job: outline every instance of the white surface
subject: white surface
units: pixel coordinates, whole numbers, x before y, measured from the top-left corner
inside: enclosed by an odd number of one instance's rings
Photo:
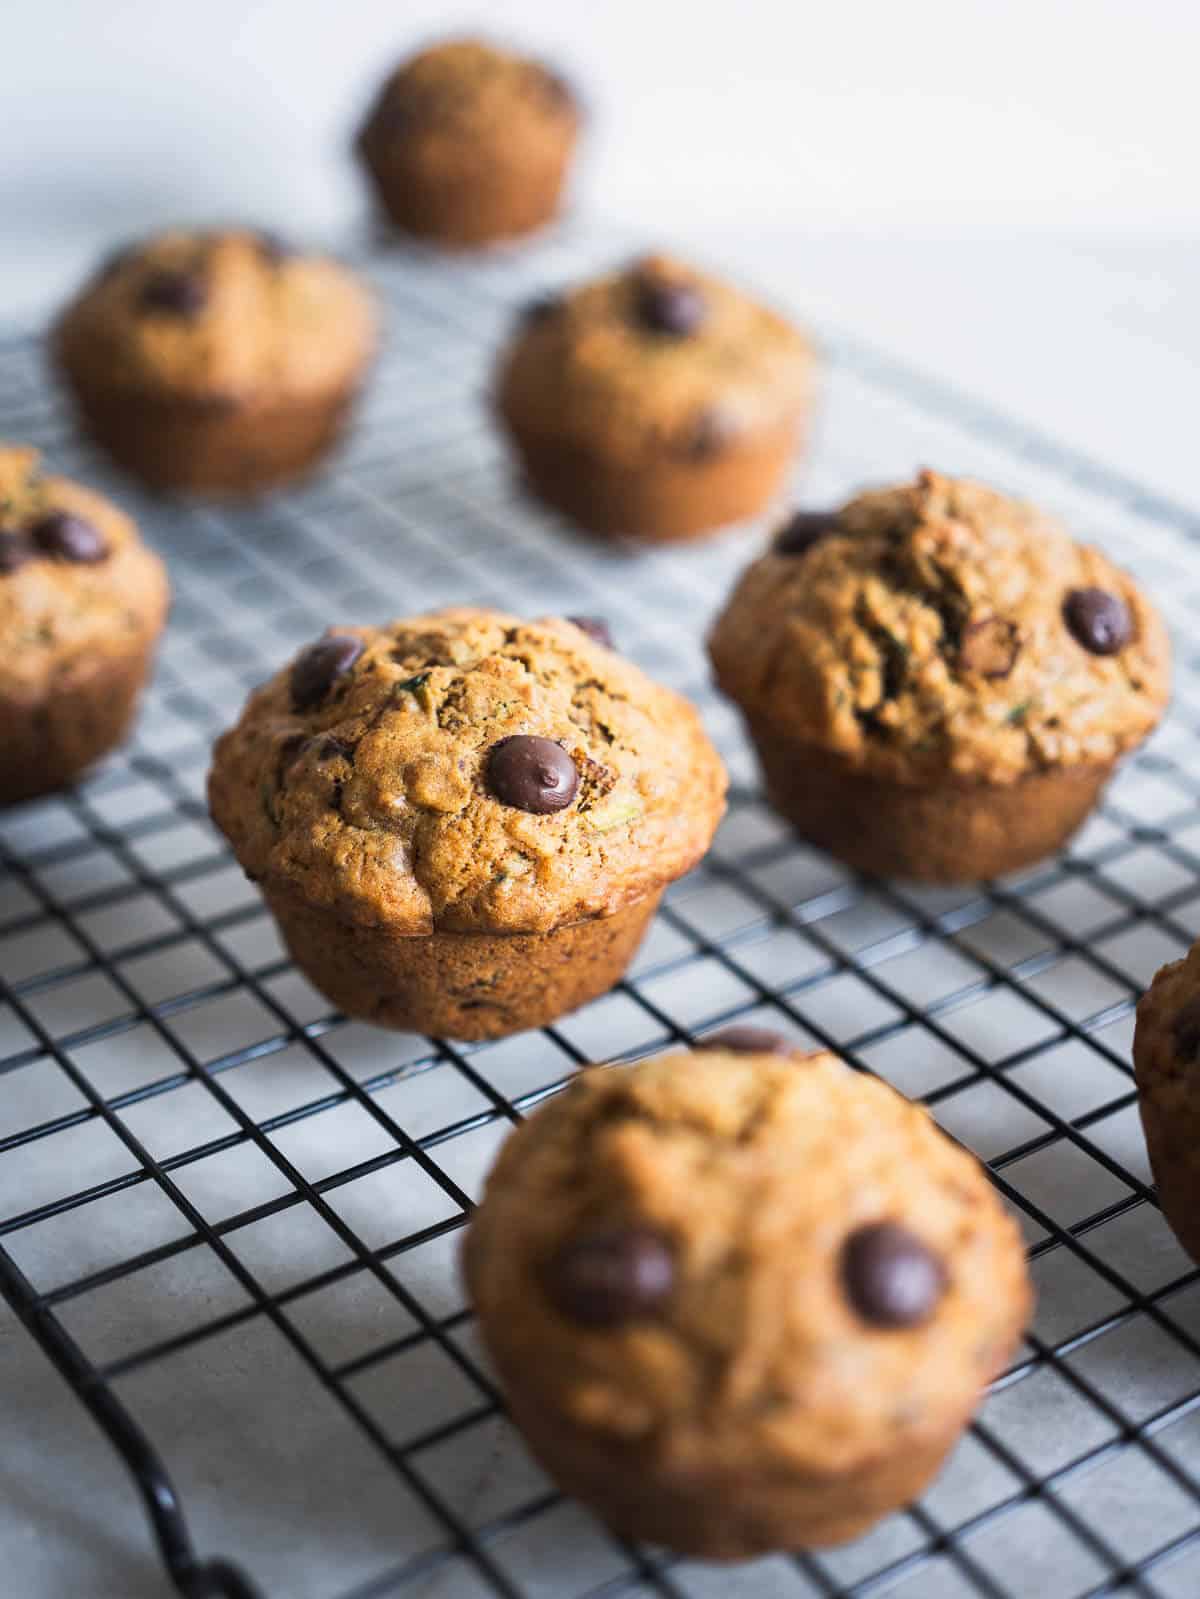
[[[362,209],[363,192],[347,146],[370,93],[394,61],[430,36],[481,26],[554,56],[577,78],[593,112],[580,188],[590,211],[650,229],[785,226],[795,233],[861,231],[916,235],[1056,228],[1104,233],[1194,233],[1200,225],[1194,158],[1200,135],[1194,68],[1200,52],[1200,8],[1184,0],[779,0],[608,1],[584,8],[549,0],[455,5],[439,0],[221,0],[165,5],[159,0],[46,0],[8,8],[0,105],[0,315],[52,305],[105,243],[170,220],[246,216],[307,232],[340,229]]]
[[[660,676],[698,683],[700,629],[753,543],[737,532],[705,549],[639,557],[637,573],[511,502],[494,438],[461,422],[504,313],[469,311],[469,276],[397,261],[386,274],[401,296],[443,308],[437,322],[396,314],[400,359],[381,371],[347,472],[292,503],[307,539],[281,563],[267,521],[189,516],[147,503],[137,509],[166,544],[193,608],[176,616],[138,746],[167,761],[168,787],[117,759],[85,792],[86,815],[113,827],[139,826],[135,856],[154,872],[196,866],[172,893],[125,896],[77,920],[111,952],[174,927],[180,906],[203,918],[228,915],[217,936],[356,1081],[371,1080],[421,1053],[420,1043],[325,1020],[324,1002],[278,963],[279,944],[240,873],[221,867],[208,829],[171,823],[172,783],[201,792],[205,731],[233,714],[250,676],[314,627],[289,601],[325,616],[329,589],[359,588],[374,609],[482,595],[527,609],[595,610],[599,585],[630,649]],[[703,870],[679,889],[635,966],[646,999],[700,1032],[733,1008],[800,1032],[800,1023],[759,1004],[753,987],[817,980],[796,1003],[799,1016],[913,1094],[961,1080],[968,1050],[990,1063],[1032,1050],[1011,1078],[1059,1116],[1098,1112],[1080,1149],[1056,1142],[1009,1164],[1004,1175],[1027,1201],[1067,1225],[1134,1196],[1096,1157],[1107,1153],[1142,1183],[1146,1160],[1130,1109],[1103,1109],[1127,1091],[1128,999],[1199,927],[1194,871],[1126,830],[1186,812],[1196,740],[1183,719],[1155,742],[1159,764],[1130,768],[1075,848],[1078,860],[1102,863],[1096,879],[1033,877],[1032,905],[1110,964],[1069,956],[1046,968],[1047,934],[1015,910],[988,911],[970,892],[893,897],[856,891],[836,864],[792,844],[760,806],[741,805],[723,830],[716,855],[728,863],[779,846],[748,878],[779,906],[803,906],[802,925],[765,928],[760,901]],[[243,1557],[274,1599],[330,1599],[351,1580],[439,1542],[442,1535],[260,1316],[118,1383],[176,1473],[202,1551]],[[25,1339],[0,1320],[0,1381],[8,1394],[0,1536],[8,1583],[24,1599],[166,1599],[138,1504],[81,1415]],[[110,1098],[178,1068],[178,1046],[200,1063],[261,1045],[265,1052],[216,1079],[256,1123],[336,1091],[329,1068],[303,1044],[274,1049],[274,1017],[241,987],[184,1002],[166,1016],[169,1041],[130,1026],[95,1044],[78,1033],[129,1008],[109,982],[68,970],[80,952],[59,925],[45,920],[0,945],[6,971],[96,1090]],[[831,502],[869,475],[901,475],[924,458],[989,475],[1044,499],[1136,563],[1185,626],[1191,626],[1194,549],[1039,468],[844,373],[832,382],[820,451],[804,483],[812,502]],[[63,1318],[95,1360],[119,1358],[245,1304],[244,1293],[205,1247],[65,1305]],[[1157,1211],[1141,1203],[1086,1231],[1082,1258],[1059,1249],[1039,1264],[1039,1335],[1054,1344],[1119,1308],[1122,1300],[1094,1269],[1099,1258],[1144,1292],[1163,1288],[1187,1269]],[[10,1237],[14,1256],[44,1289],[178,1235],[184,1221],[145,1184]],[[1073,1476],[1070,1499],[1128,1557],[1197,1524],[1198,1510],[1137,1450],[1124,1452],[1116,1488],[1106,1465]],[[425,1479],[473,1523],[539,1496],[543,1486],[506,1427],[491,1420],[418,1457]],[[1143,1315],[1068,1357],[1135,1420],[1194,1390],[1196,1358]],[[1048,1471],[1114,1431],[1056,1371],[1040,1370],[995,1396],[984,1416],[989,1431]],[[580,1512],[562,1506],[494,1544],[501,1567],[549,1599],[564,1599],[622,1569],[623,1556]],[[991,1524],[970,1552],[1016,1594],[1070,1595],[1102,1573],[1042,1504]],[[355,1375],[346,1387],[399,1442],[477,1402],[471,1382],[427,1345]],[[0,1218],[129,1169],[130,1157],[95,1121],[0,1158]],[[323,1360],[336,1364],[411,1330],[405,1314],[361,1274],[287,1312]],[[302,1204],[227,1234],[230,1247],[270,1292],[330,1267],[346,1253],[325,1222]],[[447,1214],[445,1198],[404,1161],[330,1192],[331,1206],[373,1247]],[[245,1143],[177,1169],[179,1187],[213,1221],[279,1195],[287,1181]],[[390,1146],[352,1103],[272,1132],[275,1145],[312,1181]],[[1044,1134],[1050,1124],[995,1082],[973,1081],[940,1103],[945,1125],[987,1157]],[[122,1111],[126,1124],[159,1158],[230,1132],[230,1117],[200,1081]],[[479,1094],[450,1065],[370,1092],[415,1137],[475,1113]],[[648,1050],[660,1041],[654,1018],[625,991],[564,1022],[562,1034],[589,1056]],[[153,956],[121,960],[121,971],[149,1004],[222,979],[221,960],[182,934]],[[926,1505],[948,1527],[1017,1489],[980,1443],[960,1450]],[[480,1049],[473,1063],[510,1096],[528,1093],[563,1074],[567,1057],[543,1034]],[[45,1057],[6,1077],[4,1134],[71,1110],[79,1101]],[[884,988],[927,1004],[957,994],[941,1041],[913,1026],[885,1034],[899,1010],[855,975],[834,973],[829,952],[867,950]],[[80,832],[80,813],[54,800],[0,820],[7,847],[32,861]],[[461,1303],[447,1245],[396,1257],[395,1270],[429,1313],[442,1317]],[[922,1543],[917,1525],[901,1516],[825,1562],[835,1579],[851,1582]],[[128,866],[103,848],[38,871],[43,886],[64,903],[128,880]],[[497,1123],[437,1145],[435,1158],[473,1194],[500,1130]],[[791,1565],[775,1561],[740,1576],[745,1599],[803,1599],[810,1589]],[[481,269],[515,296],[564,269],[550,254]],[[479,1599],[466,1567],[454,1564],[404,1592],[422,1599]],[[730,710],[709,699],[705,713],[739,780],[751,774]],[[912,952],[907,934],[914,917],[959,908],[964,928]],[[690,950],[688,928],[726,943],[743,979],[704,956],[671,966]],[[1169,920],[1110,933],[1124,896]],[[1185,1420],[1160,1430],[1161,1445],[1194,1465],[1193,1430]],[[238,561],[286,594],[233,589],[226,574]],[[980,989],[979,956],[1018,972],[1014,985]],[[714,1574],[685,1567],[678,1585],[697,1599],[714,1592]],[[1064,1014],[1089,1025],[1089,1040],[1056,1044]],[[199,727],[169,693],[182,684],[207,711]],[[0,1060],[23,1045],[0,1010]],[[910,339],[939,348],[944,335],[930,317]],[[1163,1306],[1190,1328],[1194,1293]],[[211,645],[218,623],[253,659]],[[1200,685],[1181,661],[1181,698],[1194,704]],[[927,1572],[900,1591],[929,1599]],[[843,313],[864,307],[849,277]]]
[[[1196,279],[1200,194],[1194,180],[1200,11],[1187,0],[914,0],[910,3],[664,4],[616,0],[587,12],[550,0],[506,0],[502,29],[562,58],[584,86],[596,114],[580,195],[590,208],[698,246],[825,325],[844,326],[1165,490],[1200,505],[1200,471],[1192,438],[1200,332]],[[0,158],[0,322],[47,313],[106,242],[173,219],[248,216],[306,233],[332,233],[361,215],[363,196],[344,147],[367,96],[388,62],[426,34],[473,20],[443,4],[212,0],[201,6],[49,0],[6,17]],[[6,1590],[27,1599],[166,1599],[139,1507],[107,1448],[23,1334],[0,1315],[0,1387],[7,1399],[0,1527]],[[234,1482],[248,1520],[230,1523],[220,1433],[248,1362],[264,1359],[257,1322],[227,1353],[233,1382],[143,1388],[160,1437],[182,1430],[188,1503],[204,1551],[259,1535],[272,1570],[285,1572],[294,1525],[337,1554],[381,1550],[412,1509],[387,1483],[330,1523],[315,1522],[303,1488],[314,1457],[350,1473],[362,1459],[318,1406],[295,1431],[286,1384],[264,1406],[276,1450],[300,1449],[291,1478],[268,1452],[262,1469]],[[936,430],[885,425],[873,436],[836,434],[810,492],[830,494],[935,444]],[[1149,1288],[1182,1269],[1162,1225],[1144,1209],[1100,1231],[1096,1247]],[[142,1307],[133,1298],[91,1323],[92,1336],[146,1341],[164,1318],[228,1291],[221,1279],[167,1284]],[[1103,1498],[1103,1472],[1084,1475],[1073,1491],[1085,1512],[1163,1527],[1173,1506],[1160,1478],[1143,1483],[1123,1454],[1115,1506]],[[1112,1091],[1112,1069],[1078,1057],[1039,1077],[1030,1090],[1074,1116]],[[1083,1268],[1043,1286],[1047,1336],[1057,1337],[1113,1303]],[[993,1464],[966,1450],[931,1502],[950,1520],[1000,1491]],[[947,1121],[968,1141],[1026,1135],[1013,1107],[969,1094],[947,1102]],[[902,1039],[871,1062],[911,1092],[928,1092],[958,1069],[936,1051],[915,1056]],[[1100,1175],[1031,1161],[1030,1190],[1064,1207],[1109,1197]],[[636,1007],[617,1003],[570,1025],[581,1048],[637,1047]],[[366,1338],[382,1313],[368,1298],[313,1313],[313,1337]],[[770,982],[808,970],[813,953],[789,933],[759,947],[753,970]],[[51,1245],[56,1281],[122,1236],[112,1222]],[[1116,881],[1147,896],[1179,889],[1157,851],[1127,857]],[[1194,1380],[1190,1365],[1157,1353],[1144,1371],[1134,1349],[1117,1362],[1155,1393]],[[900,1522],[837,1558],[832,1569],[848,1578],[903,1546]],[[860,1025],[861,996],[829,985],[813,1011],[834,1026]],[[540,1080],[526,1050],[504,1049],[493,1064],[514,1093]],[[605,1575],[608,1546],[575,1526],[572,1570]],[[790,1571],[764,1566],[744,1591],[769,1598],[801,1591]],[[1047,1384],[1049,1442],[1079,1427],[1080,1414]],[[277,1260],[313,1271],[326,1261],[316,1236],[289,1240]],[[447,1463],[449,1491],[478,1496],[477,1452]],[[1127,1117],[1103,1123],[1098,1134],[1125,1158],[1142,1159]],[[964,940],[1002,957],[1015,932],[999,918]],[[485,1446],[523,1495],[534,1491],[501,1435]],[[984,1040],[1018,1021],[977,1007],[962,1018]],[[476,1599],[460,1568],[420,1599]],[[679,1584],[698,1599],[729,1586],[692,1571]],[[1012,1523],[994,1559],[1003,1578],[1014,1578]],[[1085,927],[1096,906],[1072,902],[1053,912]],[[1016,1542],[1035,1559],[1048,1542],[1045,1528]],[[175,991],[181,976],[167,962],[154,997]],[[703,1007],[708,974],[695,994],[673,993],[672,1004]],[[137,1073],[137,1051],[122,1050],[108,1069]],[[1007,1399],[997,1404],[996,1429],[1014,1426]],[[346,1155],[328,1123],[326,1159]],[[927,1599],[923,1573],[902,1592]],[[135,1224],[128,1250],[147,1242]]]
[[[802,237],[780,229],[774,234],[715,237],[713,253],[805,314],[870,340],[913,366],[1159,490],[1200,508],[1200,467],[1192,421],[1200,366],[1200,298],[1193,288],[1200,269],[1200,241],[1098,237],[1007,237],[930,239]]]

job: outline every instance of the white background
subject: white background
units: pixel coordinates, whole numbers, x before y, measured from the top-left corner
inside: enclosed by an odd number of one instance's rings
[[[1122,468],[1200,504],[1195,385],[1200,359],[1200,185],[1197,181],[1200,6],[1189,0],[617,0],[478,0],[473,12],[423,0],[8,0],[0,11],[0,323],[44,316],[106,244],[165,221],[246,217],[304,234],[336,236],[362,218],[364,198],[346,147],[368,95],[394,59],[430,33],[479,24],[544,49],[574,74],[593,109],[579,207],[655,237],[681,239],[766,287],[820,325],[843,324]],[[5,1497],[25,1536],[17,1557],[27,1593],[58,1599],[56,1556],[93,1574],[111,1524],[132,1525],[129,1490],[75,1403],[7,1317],[0,1320],[0,1374],[38,1418],[49,1470],[68,1473],[76,1491],[61,1517],[43,1483],[8,1480]],[[109,1592],[144,1592],[116,1557]]]
[[[627,222],[648,240],[682,240],[762,285],[804,315],[839,322],[1175,492],[1200,498],[1192,430],[1200,333],[1197,293],[1200,7],[1191,0],[641,0],[477,0],[473,10],[437,0],[14,0],[6,16],[0,94],[0,323],[46,315],[106,244],[169,220],[254,218],[300,235],[337,237],[365,216],[365,197],[347,147],[367,99],[394,60],[432,35],[476,26],[543,50],[571,72],[592,108],[577,196],[581,212]]]
[[[1191,234],[1200,224],[1196,63],[1200,58],[1200,8],[1189,0],[643,0],[574,5],[568,0],[482,0],[462,9],[443,0],[46,0],[13,6],[6,19],[0,150],[1,283],[11,307],[46,303],[99,240],[155,222],[195,216],[257,216],[302,229],[338,228],[359,213],[363,198],[346,146],[369,93],[395,58],[436,33],[474,25],[544,50],[570,70],[594,111],[582,197],[589,207],[648,226],[943,235],[1021,230]]]

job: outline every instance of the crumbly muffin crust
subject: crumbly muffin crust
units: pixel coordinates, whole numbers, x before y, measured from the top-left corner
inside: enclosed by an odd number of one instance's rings
[[[543,63],[477,39],[463,38],[436,44],[401,64],[382,86],[359,133],[356,147],[376,186],[380,201],[397,226],[450,245],[469,246],[527,232],[549,220],[556,211],[582,120],[576,96],[562,76]]]
[[[132,521],[107,499],[62,477],[41,475],[37,450],[0,442],[0,541],[15,552],[10,570],[0,570],[0,701],[11,715],[68,693],[78,677],[91,674],[98,663],[142,656],[163,627],[168,601],[167,573],[160,559],[143,544]],[[103,553],[97,559],[71,560],[53,557],[33,543],[29,533],[57,512],[80,518],[98,535]]]
[[[812,396],[815,372],[814,352],[805,337],[783,317],[728,284],[663,254],[644,258],[554,300],[533,306],[500,359],[495,386],[498,409],[515,433],[576,446],[613,464],[633,467],[665,455],[700,463],[745,440],[796,427]],[[699,308],[696,322],[683,334],[649,324],[643,308],[646,284],[665,296]]]
[[[313,699],[302,658],[252,694],[240,720],[217,744],[209,791],[212,812],[248,873],[271,892],[333,911],[342,921],[385,928],[395,937],[444,932],[541,932],[620,910],[685,872],[705,852],[723,809],[725,774],[693,708],[568,620],[527,621],[496,611],[458,608],[373,628],[336,629],[333,653],[340,663],[326,692]],[[517,734],[547,739],[567,753],[578,775],[578,789],[564,807],[538,814],[497,799],[489,771],[494,747]]]
[[[1165,625],[1137,584],[1095,548],[1075,543],[1049,516],[977,483],[925,471],[913,483],[862,494],[832,516],[799,554],[775,545],[747,570],[709,637],[718,683],[762,728],[833,753],[863,772],[900,781],[922,781],[942,774],[1003,785],[1048,768],[1107,764],[1143,740],[1160,718],[1169,696],[1169,648]],[[1063,612],[1070,595],[1095,590],[1117,597],[1129,613],[1130,637],[1115,653],[1094,653],[1080,645]]]
[[[885,1509],[873,1496],[902,1486],[873,1474],[910,1454],[932,1469],[923,1451],[935,1439],[938,1458],[988,1382],[1006,1363],[1029,1311],[1030,1295],[1020,1239],[976,1161],[942,1135],[924,1110],[823,1052],[803,1057],[719,1048],[616,1068],[591,1068],[509,1137],[493,1169],[467,1239],[464,1264],[486,1342],[511,1392],[518,1421],[528,1420],[568,1475],[574,1450],[601,1512],[644,1534],[675,1532],[712,1555],[735,1557],[779,1541],[825,1541]],[[867,1319],[846,1287],[848,1252],[879,1224],[905,1229],[941,1272],[934,1302],[902,1325]],[[665,1241],[667,1262],[641,1244],[637,1276],[606,1320],[583,1300],[574,1316],[555,1293],[555,1264],[573,1239],[611,1236],[600,1227]],[[623,1503],[617,1477],[598,1471],[593,1448],[610,1447],[636,1471],[639,1504]],[[704,1495],[720,1483],[737,1503],[708,1502]],[[658,1494],[674,1507],[656,1527]],[[636,1314],[638,1294],[652,1307]]]
[[[548,129],[575,129],[581,117],[573,92],[562,76],[542,62],[474,38],[460,38],[433,45],[400,64],[383,85],[363,132],[363,139],[421,139],[426,159],[450,176],[468,160],[472,149],[479,150],[500,139],[509,150],[527,143],[535,156]]]
[[[352,272],[329,258],[292,252],[272,236],[246,230],[210,231],[171,230],[122,252],[102,267],[64,311],[51,335],[55,355],[67,371],[126,395],[158,396],[180,403],[243,405],[286,396],[299,401],[354,386],[377,341],[377,317],[371,296]]]

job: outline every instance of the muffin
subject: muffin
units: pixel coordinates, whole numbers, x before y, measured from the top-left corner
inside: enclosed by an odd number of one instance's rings
[[[1161,967],[1139,1004],[1133,1046],[1133,1058],[1141,1119],[1162,1210],[1184,1249],[1200,1264],[1200,1073],[1200,942],[1193,945],[1185,958]]]
[[[531,232],[555,217],[581,123],[580,109],[567,81],[545,65],[471,38],[440,43],[405,61],[383,85],[359,134],[356,146],[383,211],[399,229],[450,247],[475,247]]]
[[[168,587],[164,565],[142,542],[132,521],[104,498],[66,479],[40,474],[34,449],[0,443],[0,806],[19,802],[62,788],[122,741],[134,714],[167,613]]]
[[[544,1468],[621,1534],[708,1559],[731,1560],[848,1540],[923,1490],[964,1427],[986,1384],[1007,1364],[1030,1311],[1030,1290],[1019,1235],[975,1160],[941,1133],[925,1111],[828,1054],[779,1053],[717,1038],[702,1052],[585,1072],[511,1134],[495,1165],[464,1243],[464,1274],[513,1416]]]
[[[810,344],[789,322],[725,284],[664,256],[649,256],[557,299],[542,299],[528,307],[501,358],[495,382],[495,403],[533,492],[589,532],[658,541],[689,539],[758,513],[778,491],[802,440],[813,398],[815,362]]]
[[[372,627],[340,628],[312,644],[251,697],[237,725],[218,741],[209,787],[212,814],[250,877],[258,882],[297,964],[342,1012],[387,1026],[464,1039],[493,1038],[547,1023],[610,988],[625,971],[666,886],[704,855],[723,810],[725,774],[693,708],[598,641],[595,622],[551,619],[529,622],[496,611],[460,608]]]
[[[1146,738],[1163,713],[1169,694],[1169,648],[1163,622],[1133,579],[1032,507],[979,484],[925,471],[911,484],[861,494],[836,513],[798,512],[743,576],[708,641],[718,684],[740,707],[760,759],[770,800],[804,837],[862,871],[932,881],[966,881],[1003,875],[1061,848],[1092,809],[1120,757]]]
[[[251,496],[303,476],[320,461],[341,434],[374,350],[377,331],[373,300],[354,274],[328,258],[296,253],[271,234],[171,231],[117,254],[89,281],[60,317],[51,334],[52,357],[73,394],[83,426],[121,466],[155,489],[216,496]]]

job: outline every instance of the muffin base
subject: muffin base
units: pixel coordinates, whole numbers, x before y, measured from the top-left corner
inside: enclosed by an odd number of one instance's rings
[[[358,391],[357,383],[315,396],[266,402],[183,402],[140,394],[126,394],[68,373],[83,427],[121,467],[155,490],[221,498],[249,498],[304,477],[314,469],[339,439]]]
[[[531,233],[549,223],[558,212],[571,149],[567,144],[556,159],[520,171],[495,168],[458,176],[428,173],[418,164],[375,159],[367,149],[361,149],[363,162],[374,184],[378,205],[390,224],[404,232],[451,248],[470,249]]]
[[[0,806],[12,805],[49,794],[69,785],[95,762],[120,744],[130,727],[152,658],[156,637],[119,657],[100,661],[55,680],[49,697],[34,704],[0,703]]]
[[[999,877],[1035,863],[1060,849],[1090,814],[1114,768],[1114,762],[1080,764],[1035,772],[1008,785],[949,778],[925,788],[862,773],[834,754],[780,734],[751,720],[749,726],[759,757],[770,802],[807,839],[858,870],[878,876],[947,883],[968,882]]]
[[[532,436],[508,424],[528,485],[537,497],[557,509],[587,531],[604,536],[626,536],[651,542],[674,542],[700,537],[764,511],[780,490],[801,443],[799,430],[791,425],[729,446],[707,459],[692,461],[664,455],[644,465],[625,466],[559,439]]]
[[[922,1434],[904,1436],[891,1451],[850,1470],[820,1473],[750,1460],[719,1466],[657,1458],[648,1446],[600,1437],[546,1411],[544,1394],[512,1371],[505,1373],[507,1405],[533,1454],[563,1490],[591,1507],[620,1537],[661,1545],[688,1556],[723,1562],[749,1560],[775,1551],[827,1547],[857,1538],[885,1515],[916,1498],[939,1469],[970,1417],[959,1414]]]
[[[610,916],[576,923],[548,932],[503,935],[443,932],[413,937],[391,937],[383,928],[348,924],[330,912],[269,891],[264,894],[294,961],[341,1012],[381,1026],[464,1040],[494,1039],[544,1025],[607,991],[620,979],[637,948],[658,905],[661,891],[643,897]]]

